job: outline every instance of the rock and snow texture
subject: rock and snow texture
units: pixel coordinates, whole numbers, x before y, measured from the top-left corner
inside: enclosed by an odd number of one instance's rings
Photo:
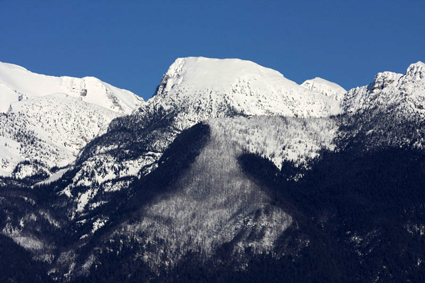
[[[0,62],[0,112],[7,112],[11,103],[27,99],[33,97],[40,97],[57,93],[64,93],[72,97],[81,99],[82,101],[100,106],[118,113],[129,114],[143,103],[142,99],[129,91],[117,88],[99,80],[93,77],[78,78],[68,77],[59,77],[49,76],[33,73],[22,67],[16,65]]]
[[[309,90],[287,79],[277,71],[260,66],[252,62],[238,59],[212,59],[200,57],[178,58],[170,67],[162,81],[155,96],[151,99],[155,106],[166,109],[178,107],[185,110],[188,116],[192,115],[199,116],[198,120],[217,117],[225,117],[228,112],[232,112],[250,115],[281,115],[289,117],[324,117],[340,113],[339,103],[323,94]]]
[[[257,154],[273,162],[275,166],[281,169],[283,161],[291,161],[296,166],[308,167],[308,162],[317,157],[320,151],[325,150],[333,151],[336,147],[334,140],[338,133],[338,124],[336,120],[328,118],[290,118],[275,116],[255,116],[250,118],[241,117],[227,118],[221,118],[208,120],[209,125],[232,145],[237,147],[239,151],[243,151],[247,153]]]
[[[303,86],[313,91],[321,93],[325,95],[333,98],[338,101],[342,101],[344,95],[347,91],[343,88],[337,84],[318,77],[315,78],[310,80],[307,80],[300,85]]]
[[[258,65],[252,62],[236,59],[212,59],[200,57],[178,58],[169,68],[157,90],[156,94],[130,116],[113,120],[106,134],[98,138],[85,149],[77,160],[78,170],[71,185],[62,192],[77,199],[86,199],[84,192],[79,191],[75,196],[71,189],[80,185],[90,186],[94,183],[99,184],[124,177],[145,175],[155,168],[155,163],[161,156],[163,152],[180,132],[191,127],[197,123],[213,118],[265,115],[295,117],[327,117],[341,112],[340,101],[325,94],[310,90],[287,79],[278,72]],[[295,145],[291,158],[297,156]],[[97,193],[90,193],[90,198],[95,198]],[[83,212],[84,205],[79,205],[79,211]]]
[[[420,62],[410,65],[404,75],[391,72],[383,72],[376,75],[373,82],[367,86],[355,88],[348,91],[343,101],[343,105],[344,111],[347,115],[348,121],[345,126],[348,126],[349,132],[345,134],[350,137],[354,137],[358,136],[358,140],[364,144],[369,148],[383,146],[407,146],[409,145],[421,148],[425,145],[425,132],[424,128],[425,108],[425,64]]]
[[[413,112],[420,113],[424,113],[425,105],[425,63],[418,62],[409,66],[405,74],[401,74],[390,72],[385,72],[379,73],[375,76],[374,80],[370,85],[356,88],[350,90],[344,99],[343,104],[344,109],[347,114],[360,113],[375,108],[385,109],[397,107],[402,107],[403,112],[408,115]]]
[[[130,113],[136,108],[145,103],[141,98],[128,91],[116,88],[93,77],[79,78],[47,76],[33,73],[19,66],[0,62],[0,176],[10,176],[18,178],[30,177],[36,175],[48,177],[50,167],[63,167],[74,161],[79,151],[90,141],[99,134],[105,132],[110,121],[115,118]]]
[[[238,117],[213,119],[202,126],[210,128],[208,140],[194,161],[175,182],[169,192],[163,193],[157,192],[158,196],[148,205],[140,207],[140,218],[126,221],[116,228],[115,232],[104,238],[102,243],[88,256],[89,260],[103,249],[109,250],[108,245],[123,239],[125,243],[138,243],[135,252],[136,256],[135,260],[142,260],[155,272],[159,272],[161,268],[172,268],[189,253],[197,253],[207,260],[214,255],[221,246],[227,243],[233,243],[231,254],[243,264],[245,249],[250,248],[254,254],[269,254],[273,256],[282,256],[274,253],[275,242],[292,223],[292,217],[281,208],[272,204],[270,198],[264,190],[242,171],[238,158],[246,152],[247,143],[259,143],[259,150],[276,150],[270,143],[279,144],[277,151],[282,146],[278,142],[289,143],[294,139],[306,138],[303,142],[306,148],[315,143],[318,145],[321,141],[309,138],[292,128],[298,126],[297,122],[279,117],[254,117],[250,118]],[[263,122],[270,122],[282,135],[277,134],[271,137],[269,143],[263,143],[255,133],[266,132],[270,125]],[[161,162],[182,162],[181,160],[167,159],[175,156],[172,154]],[[315,124],[320,132],[318,120],[304,121],[305,124]],[[191,136],[186,137],[194,143],[200,143]],[[308,157],[308,149],[301,153]],[[249,136],[251,129],[255,136]]]
[[[15,168],[19,162],[25,161],[30,168],[34,166],[28,163],[36,163],[47,169],[54,167],[64,167],[74,161],[79,151],[91,140],[106,129],[111,120],[119,116],[120,114],[96,105],[89,104],[65,94],[53,94],[47,96],[32,98],[11,104],[8,114],[0,114],[0,174],[4,176],[13,176],[19,178],[24,178],[34,174],[31,169]]]

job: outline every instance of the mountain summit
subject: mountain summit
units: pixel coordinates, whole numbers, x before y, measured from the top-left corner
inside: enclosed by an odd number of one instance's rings
[[[372,83],[367,86],[360,87],[350,90],[344,98],[343,107],[345,112],[352,114],[366,111],[374,108],[378,108],[382,110],[397,107],[403,108],[398,115],[411,115],[414,113],[422,113],[425,106],[425,64],[420,61],[409,66],[405,74],[400,74],[386,71],[377,74]]]
[[[22,67],[16,65],[0,62],[0,112],[7,112],[11,103],[32,98],[44,96],[57,93],[63,93],[88,103],[94,104],[118,113],[126,114],[130,114],[132,110],[143,103],[143,99],[129,91],[117,88],[98,79],[93,77],[77,78],[64,76],[58,77],[43,75],[34,73]]]
[[[369,85],[346,91],[338,85],[317,77],[298,86],[278,72],[241,59],[177,58],[163,77],[154,96],[146,102],[136,105],[131,115],[85,101],[87,96],[109,99],[108,93],[65,87],[64,93],[55,93],[69,80],[65,78],[45,79],[53,84],[31,90],[37,83],[29,78],[39,77],[18,66],[1,65],[12,70],[1,79],[2,96],[19,100],[10,104],[6,113],[0,113],[0,173],[9,176],[0,178],[0,252],[14,257],[0,257],[0,266],[7,267],[0,274],[0,281],[20,281],[16,275],[26,270],[40,281],[92,281],[173,282],[177,281],[246,282],[421,282],[425,278],[423,234],[425,223],[424,195],[425,88],[424,63],[411,64],[404,75],[390,72],[379,73]],[[13,81],[18,72],[26,80]]]
[[[93,182],[101,183],[118,178],[145,174],[156,166],[156,162],[178,134],[200,122],[215,118],[226,118],[242,116],[268,115],[294,117],[326,117],[340,113],[341,109],[339,101],[325,94],[310,90],[287,79],[278,72],[261,66],[255,63],[238,59],[213,59],[201,57],[190,57],[186,58],[178,58],[169,68],[157,89],[156,94],[129,116],[119,118],[112,121],[107,132],[86,147],[77,160],[79,171],[75,176],[71,187],[81,184],[87,185]],[[121,149],[117,154],[117,148]],[[120,170],[116,170],[118,164]]]
[[[346,92],[346,90],[337,84],[318,77],[315,78],[310,80],[307,80],[300,85],[303,86],[313,91],[315,91],[334,98],[335,100],[342,101],[343,97]]]
[[[42,179],[50,177],[52,167],[65,167],[74,161],[79,151],[90,141],[100,133],[106,131],[108,125],[114,118],[130,113],[136,108],[145,103],[142,99],[129,91],[117,88],[92,77],[81,78],[49,76],[33,73],[20,66],[0,62],[0,176],[10,176],[21,179],[38,175]]]
[[[228,111],[233,111],[240,114],[253,115],[277,115],[305,117],[321,117],[338,114],[341,110],[338,101],[330,99],[325,95],[302,87],[294,82],[287,79],[277,71],[263,67],[250,61],[235,59],[212,59],[201,57],[178,58],[172,65],[171,65],[158,88],[155,96],[148,102],[161,105],[165,108],[178,106],[203,118],[219,117],[224,115]]]

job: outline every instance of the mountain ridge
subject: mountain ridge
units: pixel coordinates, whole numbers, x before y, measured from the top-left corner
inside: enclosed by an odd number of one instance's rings
[[[238,112],[245,112],[249,115],[276,114],[287,116],[292,116],[296,115],[301,117],[312,116],[327,116],[339,113],[339,106],[325,96],[307,90],[294,82],[287,79],[277,71],[263,67],[250,61],[235,59],[213,59],[202,57],[189,57],[187,58],[179,58],[172,64],[162,80],[155,95],[150,100],[154,103],[164,104],[169,107],[173,106],[172,98],[181,104],[186,100],[190,100],[190,104],[200,104],[195,100],[198,95],[203,99],[211,99],[210,105],[213,117],[219,117],[213,110],[227,104]]]
[[[154,96],[128,115],[120,115],[105,125],[78,153],[68,168],[56,168],[29,187],[25,186],[26,179],[6,179],[0,186],[0,202],[4,208],[0,213],[0,232],[28,251],[34,261],[43,263],[51,279],[62,281],[104,280],[112,275],[123,280],[148,281],[198,280],[204,276],[230,282],[234,278],[255,280],[263,276],[270,281],[382,281],[418,278],[422,275],[423,246],[420,234],[425,224],[423,205],[424,195],[420,189],[425,166],[422,157],[425,138],[424,111],[418,105],[425,96],[424,64],[420,62],[410,65],[405,74],[379,72],[370,85],[349,90],[342,99],[342,88],[317,77],[298,86],[279,73],[250,62],[232,59],[225,60],[189,57],[177,59],[163,78]],[[21,125],[32,125],[25,117],[25,111],[34,117],[39,110],[29,99],[14,104],[9,113],[3,115],[8,135],[14,135],[37,144],[44,141],[27,129],[21,137],[13,131],[12,115]],[[54,94],[49,108],[54,109],[58,99],[76,99],[62,94]],[[45,107],[46,114],[40,114],[51,123],[57,115]],[[77,99],[85,107],[85,102]]]
[[[51,169],[55,167],[65,167],[74,161],[79,150],[83,148],[90,140],[105,131],[110,121],[117,117],[131,113],[133,109],[144,103],[143,99],[128,91],[116,88],[93,77],[78,78],[49,76],[33,73],[22,67],[16,65],[0,62],[0,123],[2,127],[0,131],[0,174],[7,177],[24,178],[31,178],[32,174],[46,179],[52,174]],[[30,145],[20,137],[26,136],[27,141],[33,140]]]
[[[180,133],[198,123],[209,119],[241,116],[272,115],[278,116],[305,117],[327,116],[339,113],[340,109],[338,101],[321,93],[314,92],[285,78],[278,72],[258,65],[252,62],[236,59],[212,59],[201,57],[177,58],[164,76],[154,96],[129,116],[118,118],[112,121],[105,135],[100,136],[86,147],[81,153],[74,167],[77,173],[72,177],[72,181],[62,192],[77,199],[80,209],[88,198],[93,200],[101,190],[88,190],[82,193],[77,187],[88,186],[94,182],[100,185],[118,178],[133,177],[142,177],[156,168],[157,162],[164,151]],[[116,188],[117,192],[125,188]],[[306,111],[304,105],[309,107]]]
[[[0,62],[0,84],[12,91],[13,99],[0,94],[0,98],[1,106],[0,111],[7,112],[9,104],[31,97],[38,97],[58,93],[65,93],[69,95],[120,113],[129,114],[138,105],[143,103],[143,99],[129,91],[117,88],[109,84],[105,83],[94,77],[77,78],[65,76],[58,77],[38,74],[30,71],[20,66],[12,64]]]

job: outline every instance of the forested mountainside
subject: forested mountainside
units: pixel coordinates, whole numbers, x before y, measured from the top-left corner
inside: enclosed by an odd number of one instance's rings
[[[298,85],[277,72],[248,61],[233,59],[225,60],[189,57],[177,59],[164,76],[153,97],[137,106],[131,115],[120,115],[88,137],[84,145],[78,142],[86,135],[77,126],[68,148],[77,152],[74,159],[53,169],[53,156],[45,162],[46,173],[21,176],[16,169],[0,182],[0,220],[1,230],[0,247],[11,259],[2,275],[5,280],[20,280],[24,274],[35,281],[111,281],[120,282],[174,281],[277,282],[419,282],[424,280],[424,208],[423,175],[425,170],[423,112],[422,102],[425,96],[425,64],[420,62],[410,65],[405,74],[379,73],[370,85],[346,91],[336,84],[317,78]],[[27,101],[11,103],[7,118],[22,108],[40,121],[37,127],[51,136],[38,140],[29,132],[19,138],[33,140],[21,147],[29,150],[34,143],[55,142],[55,131],[62,133],[69,125],[48,128],[51,119],[43,120],[46,103]],[[68,101],[69,96],[54,94],[38,98],[69,107],[86,107],[84,100]],[[12,136],[15,123],[5,122],[2,130]],[[20,128],[37,126],[28,122],[19,122]],[[21,167],[28,163],[40,164],[22,157]],[[87,121],[88,128],[95,127]]]

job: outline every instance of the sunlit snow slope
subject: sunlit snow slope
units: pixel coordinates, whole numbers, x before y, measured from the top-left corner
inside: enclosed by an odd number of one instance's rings
[[[343,101],[343,107],[347,117],[345,127],[349,131],[345,134],[350,139],[354,138],[368,148],[376,148],[380,146],[407,146],[412,145],[417,148],[423,148],[425,145],[425,129],[424,125],[425,111],[425,64],[420,61],[409,66],[405,74],[401,74],[390,72],[383,72],[376,75],[372,83],[367,86],[355,88],[348,91]]]
[[[129,91],[117,88],[99,80],[93,77],[77,78],[63,76],[59,77],[49,76],[33,73],[22,67],[16,65],[0,62],[0,112],[7,112],[11,103],[27,99],[31,97],[39,97],[56,93],[64,93],[72,97],[78,98],[86,102],[98,105],[116,112],[129,114],[134,109],[144,102],[142,99]]]
[[[39,173],[44,172],[48,174],[49,168],[65,166],[74,161],[79,151],[102,130],[104,131],[111,120],[122,115],[97,105],[90,104],[64,94],[54,94],[46,96],[34,98],[11,104],[8,114],[0,114],[0,167],[0,175],[12,175],[13,177],[24,178]],[[41,172],[36,168],[43,168]],[[16,167],[21,161],[22,164]]]
[[[344,98],[343,97],[346,92],[346,90],[337,84],[318,77],[315,78],[310,80],[307,80],[300,85],[303,86],[313,91],[315,91],[323,94],[333,98],[336,100],[340,101]]]
[[[191,127],[199,122],[214,118],[222,118],[240,116],[268,115],[292,117],[327,117],[341,112],[340,102],[329,95],[310,90],[287,79],[280,73],[251,62],[238,59],[212,59],[201,57],[178,58],[170,67],[158,87],[156,94],[131,115],[112,121],[107,133],[88,145],[77,159],[76,172],[71,185],[62,192],[78,200],[78,211],[82,211],[87,201],[87,196],[94,199],[99,189],[83,192],[77,189],[74,193],[73,188],[80,186],[90,186],[94,183],[101,184],[120,178],[131,176],[141,176],[150,172],[164,151],[180,132]],[[297,152],[292,153],[297,156]]]
[[[167,108],[180,107],[190,114],[207,118],[225,116],[228,111],[250,115],[263,115],[267,114],[304,117],[322,117],[340,113],[339,102],[334,100],[319,92],[309,90],[287,79],[277,71],[263,67],[250,61],[235,59],[213,59],[200,57],[178,58],[170,67],[159,87],[156,95],[151,99],[150,103]]]
[[[79,151],[90,141],[99,134],[105,131],[111,120],[122,115],[131,113],[135,109],[145,103],[141,98],[128,91],[116,88],[93,77],[79,78],[47,76],[33,73],[19,66],[0,62],[0,176],[12,176],[20,179],[37,175],[39,179],[47,178],[51,174],[50,169],[65,166],[74,161]]]

